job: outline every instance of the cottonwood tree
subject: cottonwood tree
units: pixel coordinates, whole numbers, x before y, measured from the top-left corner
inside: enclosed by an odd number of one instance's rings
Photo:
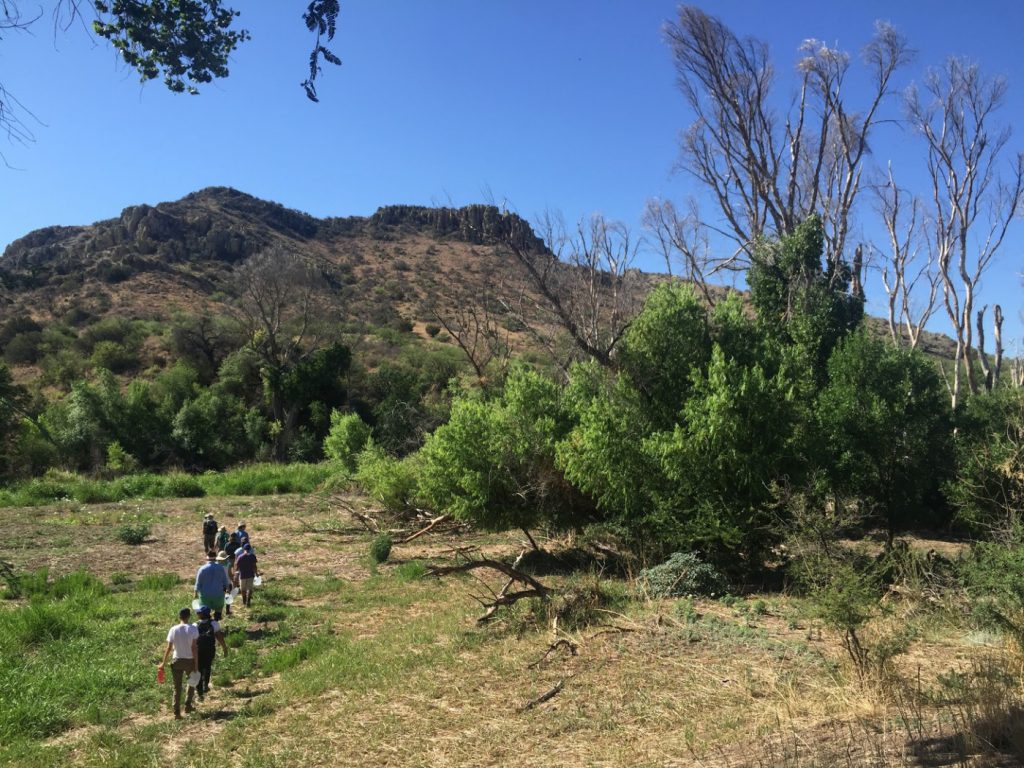
[[[171,92],[197,94],[201,86],[229,75],[228,59],[238,46],[250,39],[249,31],[237,25],[241,13],[219,0],[52,0],[52,17],[55,34],[86,20],[84,14],[91,14],[91,31],[109,41],[126,64],[138,72],[142,82],[161,78]],[[342,61],[324,44],[334,39],[340,8],[339,0],[311,0],[302,14],[303,22],[314,37],[306,79],[300,84],[311,101],[317,102],[316,81],[322,70],[322,61],[339,66]],[[0,129],[14,143],[30,143],[34,137],[26,119],[31,119],[31,112],[0,83]],[[42,6],[15,0],[0,0],[0,39],[7,33],[30,28],[45,16]]]
[[[702,271],[747,267],[760,238],[778,239],[792,233],[810,215],[821,215],[824,235],[826,272],[832,290],[843,290],[860,280],[856,264],[851,277],[844,264],[851,218],[861,187],[871,132],[881,119],[881,107],[893,90],[893,75],[911,58],[906,40],[889,24],[877,23],[873,39],[860,55],[869,77],[865,101],[859,107],[848,103],[846,82],[850,67],[850,55],[812,39],[802,44],[797,67],[799,86],[791,108],[779,111],[776,75],[766,44],[753,38],[740,38],[716,18],[693,6],[682,6],[677,21],[666,26],[665,34],[673,53],[679,87],[696,120],[682,136],[680,166],[706,190],[721,215],[721,222],[708,228],[735,243],[735,251],[727,257],[701,266]]]
[[[908,120],[925,145],[927,174],[930,181],[929,233],[941,281],[943,301],[956,341],[955,364],[949,390],[954,408],[960,402],[964,378],[970,393],[977,393],[980,389],[974,363],[973,323],[977,293],[981,280],[997,256],[1011,224],[1019,209],[1024,188],[1024,155],[1008,149],[1012,128],[997,123],[996,114],[1004,102],[1007,84],[1004,78],[985,76],[977,65],[958,58],[950,58],[942,69],[928,71],[921,88],[914,86],[906,92]]]
[[[322,308],[318,299],[318,292],[324,285],[322,274],[300,257],[275,246],[252,256],[236,269],[232,280],[236,299],[227,307],[238,324],[246,345],[259,359],[267,402],[278,429],[275,439],[275,454],[281,459],[293,435],[299,415],[289,391],[294,372],[313,358],[323,345],[319,331]]]
[[[542,219],[539,227],[545,247],[527,244],[506,236],[500,241],[524,269],[529,290],[520,291],[504,301],[506,309],[523,322],[524,326],[552,352],[555,347],[547,329],[560,328],[569,335],[577,354],[611,368],[617,346],[639,307],[638,272],[630,268],[636,256],[638,244],[626,226],[597,215],[578,223],[573,231],[567,228],[561,216],[547,212]],[[555,357],[564,370],[568,362]]]
[[[933,253],[921,243],[924,218],[921,201],[895,183],[890,165],[886,183],[875,187],[877,210],[883,222],[888,239],[888,252],[882,251],[881,277],[887,298],[887,320],[891,340],[895,347],[908,346],[911,350],[918,347],[922,331],[937,308],[937,296],[941,279]]]

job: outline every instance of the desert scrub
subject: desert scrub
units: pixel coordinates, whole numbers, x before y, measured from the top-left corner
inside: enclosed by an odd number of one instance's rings
[[[646,569],[640,573],[640,580],[652,597],[683,597],[691,595],[700,595],[713,596],[724,591],[726,586],[726,580],[715,567],[702,561],[697,554],[677,552],[662,564]]]

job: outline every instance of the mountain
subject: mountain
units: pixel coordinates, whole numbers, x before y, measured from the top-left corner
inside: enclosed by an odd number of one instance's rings
[[[538,298],[530,287],[524,267],[496,242],[510,239],[524,250],[545,248],[525,220],[491,206],[472,205],[456,209],[395,205],[381,208],[369,217],[319,218],[223,186],[195,191],[178,201],[127,207],[120,216],[85,226],[50,226],[30,233],[8,245],[0,259],[0,316],[34,321],[37,325],[83,326],[110,315],[130,319],[167,321],[176,315],[223,311],[222,299],[229,290],[233,268],[248,257],[267,248],[283,248],[316,264],[326,279],[329,299],[344,321],[413,330],[423,336],[435,312],[507,287],[532,300]],[[923,342],[927,352],[951,358],[951,341],[934,333]],[[632,283],[640,295],[665,276],[637,273]],[[882,320],[870,320],[877,333],[885,332]],[[531,344],[526,335],[519,335],[519,347]]]
[[[477,205],[451,210],[398,205],[380,209],[373,216],[321,219],[225,187],[204,189],[173,202],[128,207],[119,217],[80,227],[54,226],[34,231],[8,245],[0,260],[0,311],[7,316],[21,312],[40,322],[113,314],[134,319],[167,319],[173,312],[206,310],[228,286],[233,266],[261,250],[278,246],[318,263],[350,315],[379,323],[423,315],[423,305],[450,297],[450,287],[473,275],[484,276],[510,267],[492,244],[497,237],[513,237],[525,245],[540,246],[526,221],[492,207]]]

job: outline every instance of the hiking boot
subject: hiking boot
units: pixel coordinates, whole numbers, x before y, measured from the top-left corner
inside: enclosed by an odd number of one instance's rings
[[[186,714],[191,714],[194,710],[194,706],[191,704],[186,704],[185,708],[184,710]]]

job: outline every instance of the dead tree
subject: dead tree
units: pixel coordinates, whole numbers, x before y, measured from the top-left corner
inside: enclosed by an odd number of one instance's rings
[[[322,273],[295,254],[275,246],[253,256],[236,268],[233,277],[233,285],[236,297],[226,308],[236,320],[247,347],[259,358],[272,416],[282,426],[274,447],[276,455],[281,458],[294,429],[298,415],[287,401],[285,390],[285,376],[321,347],[322,340],[319,329],[323,313],[317,294],[323,286]]]
[[[682,216],[672,202],[653,199],[648,201],[643,220],[644,226],[652,236],[665,263],[666,271],[670,276],[675,274],[694,285],[709,307],[714,305],[714,299],[709,284],[709,278],[716,273],[716,266],[712,260],[707,230],[700,220],[696,201],[691,199],[686,213]],[[673,264],[679,264],[679,270],[673,270]]]
[[[487,558],[478,558],[450,566],[434,566],[427,571],[428,576],[443,576],[458,573],[465,573],[483,569],[490,569],[504,574],[508,579],[504,587],[496,594],[492,591],[490,599],[476,598],[485,608],[485,613],[477,619],[478,623],[486,623],[492,619],[499,608],[512,605],[520,600],[530,598],[550,599],[551,593],[550,589],[528,574],[521,571],[513,565]],[[512,586],[517,583],[522,584],[523,588],[516,591],[511,591]]]
[[[676,23],[668,24],[665,35],[674,55],[678,85],[695,119],[682,138],[680,167],[708,190],[722,218],[712,230],[735,242],[736,249],[715,267],[746,269],[755,242],[764,235],[775,239],[789,234],[812,213],[821,214],[825,232],[825,263],[832,290],[841,289],[849,273],[844,261],[851,215],[859,193],[870,132],[880,120],[882,104],[891,93],[894,73],[911,58],[906,40],[887,24],[877,23],[874,37],[860,55],[870,77],[865,103],[857,109],[848,104],[844,88],[850,64],[850,55],[810,39],[801,46],[798,90],[789,113],[780,116],[775,109],[775,72],[765,43],[752,38],[740,38],[717,19],[692,6],[682,6]]]
[[[974,346],[972,326],[977,289],[983,276],[997,255],[1010,225],[1018,211],[1024,189],[1024,155],[1015,152],[1005,176],[1000,167],[1012,132],[1009,126],[994,125],[996,111],[1003,105],[1007,86],[1004,78],[985,76],[975,64],[951,57],[942,70],[931,70],[925,78],[922,91],[914,86],[905,97],[910,123],[924,142],[931,192],[929,235],[939,269],[944,303],[956,340],[956,357],[950,386],[953,408],[960,402],[963,376],[971,394],[980,391],[974,365]]]
[[[921,203],[895,183],[890,165],[886,183],[875,188],[878,212],[882,218],[888,237],[889,253],[883,253],[882,280],[887,299],[887,319],[891,339],[896,348],[907,344],[912,350],[918,346],[922,331],[937,308],[937,293],[941,278],[929,250],[922,258],[920,241],[922,220]]]
[[[985,350],[985,342],[984,319],[988,305],[984,305],[977,313],[976,320],[978,358],[984,375],[984,384],[986,391],[990,392],[997,386],[1000,379],[1003,353],[1002,342],[1002,329],[1003,317],[1001,306],[996,304],[993,309],[994,341],[995,346],[992,365]]]
[[[587,222],[579,222],[573,231],[568,230],[560,216],[548,212],[540,223],[541,235],[546,247],[528,246],[509,236],[501,242],[525,271],[528,288],[506,303],[507,308],[518,315],[535,334],[545,327],[556,327],[567,333],[578,353],[607,367],[613,366],[614,351],[639,307],[639,293],[635,284],[638,274],[631,266],[637,251],[637,244],[625,226],[596,215]]]
[[[442,326],[464,353],[480,382],[485,382],[490,374],[497,374],[501,379],[507,369],[512,351],[510,324],[506,316],[504,324],[497,310],[503,307],[492,286],[492,275],[486,275],[482,287],[474,291],[463,283],[456,286],[454,294],[449,301],[435,303],[429,310],[434,319]]]

